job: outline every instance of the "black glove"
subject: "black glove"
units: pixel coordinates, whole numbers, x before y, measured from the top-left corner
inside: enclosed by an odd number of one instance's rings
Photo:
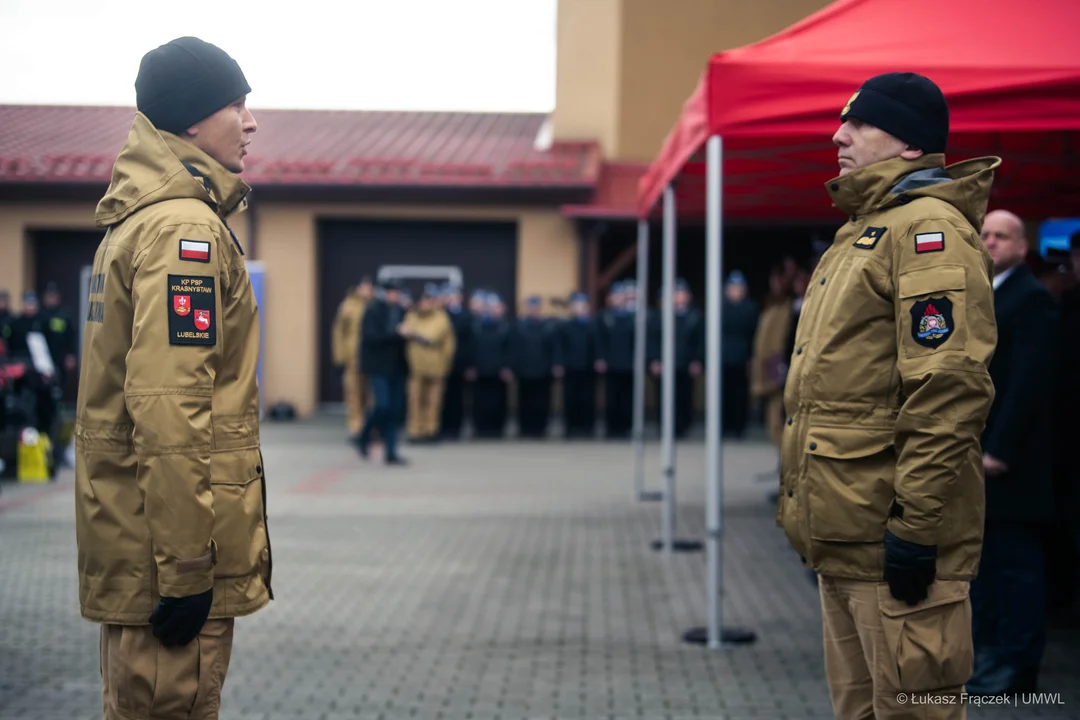
[[[194,640],[204,626],[212,606],[213,592],[212,588],[198,595],[176,598],[162,597],[158,606],[150,616],[149,621],[153,627],[153,634],[165,647],[184,646]]]
[[[884,544],[884,579],[888,586],[893,597],[914,606],[927,598],[929,585],[935,580],[937,547],[917,544],[901,539],[886,529]]]

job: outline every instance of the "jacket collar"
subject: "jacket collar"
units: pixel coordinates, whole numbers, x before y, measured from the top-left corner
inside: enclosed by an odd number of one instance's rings
[[[191,143],[171,133],[160,132],[166,144],[180,162],[196,180],[200,182],[207,196],[208,202],[214,207],[217,214],[223,218],[231,213],[246,201],[250,188],[240,177],[227,169],[209,155]]]
[[[930,154],[921,156],[915,160],[907,160],[898,157],[876,163],[835,178],[829,181],[826,186],[835,206],[849,215],[864,215],[880,209],[890,204],[898,197],[892,193],[905,177],[915,172],[936,169],[944,170],[944,154]]]

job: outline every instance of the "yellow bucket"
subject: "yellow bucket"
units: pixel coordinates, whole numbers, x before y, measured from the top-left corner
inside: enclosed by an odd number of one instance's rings
[[[17,453],[17,478],[20,483],[43,483],[51,481],[50,474],[51,442],[47,435],[42,434],[33,428],[27,428],[21,433]]]

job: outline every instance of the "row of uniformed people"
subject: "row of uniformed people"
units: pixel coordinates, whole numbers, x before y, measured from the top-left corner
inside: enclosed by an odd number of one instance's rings
[[[419,304],[403,314],[405,324],[425,324],[425,341],[404,340],[406,371],[409,375],[407,424],[410,437],[416,441],[459,438],[462,432],[467,395],[471,395],[472,425],[477,437],[500,437],[505,430],[511,385],[516,385],[519,436],[540,438],[548,434],[553,384],[559,378],[566,437],[592,437],[595,431],[596,381],[603,380],[606,436],[613,438],[627,437],[631,431],[637,294],[632,281],[613,284],[604,311],[595,316],[584,293],[572,295],[567,317],[545,317],[539,297],[528,298],[523,315],[516,320],[506,318],[506,307],[497,293],[476,290],[464,308],[460,287],[428,287]],[[362,411],[369,403],[360,347],[363,342],[360,319],[372,295],[372,285],[365,280],[343,305],[335,323],[334,352],[344,370],[350,434],[356,439],[362,426]],[[691,305],[691,296],[685,281],[678,281],[675,296],[676,435],[683,436],[693,421],[693,379],[702,372],[704,328],[701,313]],[[647,363],[654,376],[662,372],[661,315],[648,310]],[[396,303],[411,304],[395,289]]]

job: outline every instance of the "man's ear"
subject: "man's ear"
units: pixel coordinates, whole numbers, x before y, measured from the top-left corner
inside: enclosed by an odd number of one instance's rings
[[[906,145],[906,149],[901,153],[901,157],[907,160],[914,160],[924,155],[924,152],[920,149],[910,145]]]

